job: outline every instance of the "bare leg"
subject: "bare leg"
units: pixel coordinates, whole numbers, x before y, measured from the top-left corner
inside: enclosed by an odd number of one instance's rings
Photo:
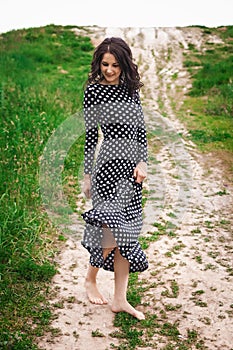
[[[145,317],[143,313],[137,310],[129,304],[126,298],[126,294],[127,290],[129,273],[129,263],[125,258],[124,259],[120,253],[118,248],[116,248],[114,258],[114,262],[115,284],[115,288],[114,297],[112,305],[112,308],[111,308],[113,312],[119,312],[123,311],[128,313],[132,315],[138,319],[141,320],[145,319]]]
[[[88,297],[91,303],[96,304],[107,304],[108,302],[101,294],[98,289],[97,287],[96,280],[99,269],[99,268],[94,267],[91,265],[89,265],[85,281],[85,286],[87,294]]]
[[[88,298],[89,299],[91,303],[96,304],[101,304],[99,305],[105,304],[109,303],[108,302],[102,295],[98,290],[96,281],[99,268],[94,267],[91,265],[89,265],[85,281],[85,286]],[[107,256],[110,253],[113,248],[106,248],[104,249],[103,250],[103,254],[105,260]]]
[[[88,297],[91,303],[103,305],[101,304],[107,304],[108,302],[102,295],[98,290],[96,281],[99,268],[94,267],[90,265],[89,266],[87,274],[85,281],[85,286],[87,294]],[[107,256],[112,250],[116,245],[115,239],[114,238],[110,230],[106,224],[103,224],[103,232],[104,236],[102,242],[103,252],[103,256],[105,260]]]
[[[105,224],[103,224],[103,236],[101,244],[104,249],[103,248],[103,252],[105,252],[105,248],[110,249],[110,251],[115,247],[117,246],[117,244],[113,235],[109,227]],[[105,259],[107,255],[106,256],[104,256]],[[109,250],[108,252],[107,254],[109,253]]]

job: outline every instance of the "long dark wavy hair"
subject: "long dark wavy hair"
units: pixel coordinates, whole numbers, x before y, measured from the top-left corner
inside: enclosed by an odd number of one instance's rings
[[[126,42],[122,39],[118,37],[111,37],[103,40],[96,48],[94,52],[92,61],[91,66],[91,70],[88,77],[87,84],[92,84],[100,81],[104,79],[101,75],[101,62],[104,54],[107,53],[113,54],[119,65],[122,71],[120,77],[120,84],[126,84],[126,85],[131,96],[144,85],[141,81],[138,71],[138,67],[133,61],[132,52],[130,48]]]

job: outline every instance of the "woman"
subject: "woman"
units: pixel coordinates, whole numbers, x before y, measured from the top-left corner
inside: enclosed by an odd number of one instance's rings
[[[88,83],[84,95],[84,115],[86,132],[84,170],[84,185],[83,190],[87,198],[92,198],[93,208],[82,215],[86,223],[82,244],[90,252],[90,263],[85,282],[88,297],[91,302],[97,304],[106,304],[107,300],[100,293],[96,284],[96,279],[99,268],[102,267],[107,270],[114,271],[115,283],[114,299],[111,308],[113,312],[126,312],[141,320],[145,318],[143,313],[132,307],[126,299],[129,272],[143,271],[148,268],[148,263],[145,255],[138,241],[138,236],[142,227],[142,181],[146,178],[147,160],[147,145],[145,124],[138,91],[143,84],[140,80],[137,65],[133,63],[132,52],[126,42],[120,38],[113,37],[106,39],[98,45],[94,52]],[[103,134],[103,140],[95,163],[95,155],[98,138],[98,131],[99,125]]]

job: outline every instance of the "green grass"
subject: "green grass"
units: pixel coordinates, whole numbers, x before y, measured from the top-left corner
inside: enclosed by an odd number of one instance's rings
[[[49,321],[52,317],[47,300],[49,293],[49,283],[56,270],[53,258],[57,250],[61,235],[50,221],[44,209],[41,197],[39,179],[39,161],[47,141],[54,131],[69,117],[82,108],[83,88],[87,75],[92,55],[93,47],[88,37],[78,37],[67,27],[50,25],[45,27],[13,31],[1,34],[0,47],[0,91],[1,135],[0,139],[2,171],[0,175],[1,193],[0,219],[1,223],[0,234],[0,301],[1,305],[0,324],[0,348],[20,350],[37,349],[34,338],[43,334],[44,329],[49,327]],[[82,135],[72,146],[65,158],[62,179],[65,191],[69,199],[70,207],[74,209],[75,201],[75,195],[80,192],[77,179],[78,170],[82,163],[84,139]]]
[[[231,164],[230,168],[233,168],[231,160],[233,149],[233,40],[233,26],[211,29],[211,33],[217,35],[222,38],[224,44],[218,44],[206,43],[207,48],[205,52],[200,52],[192,47],[189,47],[189,52],[185,54],[184,66],[188,67],[192,77],[192,86],[185,98],[184,103],[179,112],[178,115],[185,124],[190,132],[190,137],[198,146],[203,151],[213,151],[221,154],[225,154],[224,158],[228,158],[228,160]],[[204,34],[206,29],[203,29]]]
[[[158,347],[164,350],[172,349],[189,350],[190,348],[195,346],[196,349],[206,349],[203,341],[199,336],[196,330],[188,329],[186,337],[180,337],[180,333],[178,329],[178,323],[172,323],[167,320],[166,312],[171,312],[181,308],[180,304],[175,305],[169,304],[164,304],[164,309],[160,309],[160,315],[154,312],[154,308],[151,304],[150,310],[152,311],[146,313],[146,320],[139,321],[130,315],[122,312],[117,314],[115,317],[114,325],[117,329],[117,330],[109,334],[113,339],[120,339],[120,345],[115,345],[112,342],[111,349],[124,350],[133,350],[139,348],[149,348],[147,347],[156,348]],[[135,307],[141,303],[141,299],[143,294],[148,288],[143,281],[139,282],[138,279],[138,274],[130,274],[128,293],[127,297],[130,303]],[[178,296],[178,286],[175,281],[171,281],[172,298]]]

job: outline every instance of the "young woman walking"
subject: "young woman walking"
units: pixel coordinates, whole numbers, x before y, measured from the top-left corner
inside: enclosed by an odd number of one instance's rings
[[[143,85],[140,79],[137,66],[133,61],[131,49],[123,39],[114,37],[105,39],[95,49],[83,102],[86,133],[84,161],[84,185],[83,190],[87,198],[91,198],[93,208],[82,214],[85,224],[84,236],[82,244],[90,252],[90,264],[87,272],[85,284],[89,301],[95,304],[106,304],[107,300],[99,291],[95,280],[100,267],[114,272],[115,291],[111,308],[113,312],[126,312],[141,320],[145,318],[144,314],[129,304],[126,297],[129,273],[139,271],[145,271],[148,267],[148,262],[138,240],[142,225],[142,183],[147,175],[147,144],[145,123],[139,95],[139,90]],[[99,126],[103,134],[103,139],[96,160],[95,159],[96,149],[98,141]]]

